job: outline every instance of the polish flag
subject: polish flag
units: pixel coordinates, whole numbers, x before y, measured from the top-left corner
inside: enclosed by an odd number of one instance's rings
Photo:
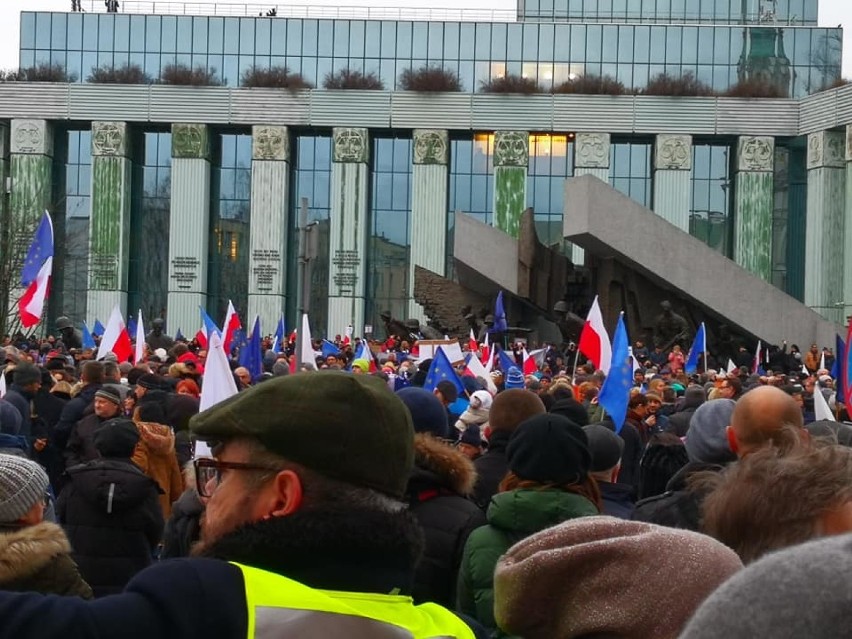
[[[108,352],[113,352],[120,363],[128,361],[133,352],[130,338],[122,315],[118,305],[115,305],[108,321],[97,352],[96,360],[102,360]]]
[[[27,329],[31,328],[39,323],[50,288],[54,248],[53,228],[50,216],[46,211],[43,215],[27,253],[21,275],[21,284],[25,290],[18,302],[19,311],[22,325]]]
[[[209,339],[211,335],[215,333],[221,337],[221,333],[215,323],[201,306],[199,306],[202,322],[201,329],[196,333],[195,337],[201,347],[207,350],[209,343]]]
[[[350,344],[352,339],[353,331],[353,327],[350,323],[346,328],[345,334],[342,342],[342,346],[346,346]]]
[[[758,342],[753,363],[753,368],[752,373],[756,375],[759,371],[761,360],[762,343],[759,339]]]
[[[141,309],[139,309],[137,323],[136,327],[135,344],[134,365],[142,361],[144,357],[145,337],[145,332],[143,324],[143,318]]]
[[[228,362],[228,358],[223,349],[219,332],[212,332],[210,336],[209,347],[199,405],[199,411],[204,411],[236,394],[238,390]],[[212,457],[208,442],[198,439],[195,444],[194,457]]]
[[[534,374],[538,371],[544,360],[546,349],[538,349],[528,353],[524,347],[523,352],[523,372],[525,376]]]
[[[242,327],[239,317],[230,299],[223,327],[224,334],[223,343],[223,348],[226,354],[230,355],[233,336],[235,331],[240,330]]]
[[[490,361],[491,356],[491,352],[489,340],[489,335],[486,331],[485,337],[485,341],[482,346],[481,353],[481,361],[486,368],[490,371],[491,369]]]
[[[473,329],[471,327],[470,331],[468,348],[471,353],[476,354],[479,348]]]
[[[611,365],[612,348],[608,333],[604,325],[597,295],[591,307],[579,339],[578,350],[592,361],[596,369],[602,370],[607,375]]]
[[[489,373],[475,355],[469,358],[466,367],[466,372],[473,376],[475,378],[482,378],[486,383],[488,391],[493,395],[497,394],[498,390]]]

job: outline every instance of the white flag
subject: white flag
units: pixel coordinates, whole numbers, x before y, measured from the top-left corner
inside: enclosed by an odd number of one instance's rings
[[[475,378],[481,377],[485,382],[488,390],[492,395],[497,395],[498,390],[492,379],[490,374],[482,364],[474,352],[472,353],[466,366],[468,370],[472,373]]]
[[[303,313],[302,321],[302,325],[299,337],[298,357],[297,362],[298,366],[306,365],[316,370],[316,360],[312,344],[312,340],[310,331],[308,315]]]
[[[0,400],[4,397],[7,391],[5,373],[5,369],[2,371],[0,371]]]
[[[122,339],[122,333],[126,326],[118,304],[116,304],[111,313],[100,342],[95,360],[102,360],[108,352],[113,352],[120,339]],[[125,345],[129,346],[128,336],[124,336]],[[127,357],[131,354],[128,347]]]
[[[729,358],[727,368],[727,374],[731,374],[737,371],[739,369],[738,368],[733,361]]]
[[[830,421],[836,421],[836,420],[822,392],[821,388],[817,385],[813,394],[814,399],[815,417],[817,421],[825,420]]]
[[[145,332],[143,322],[143,318],[141,309],[139,309],[138,314],[135,339],[135,349],[134,364],[141,362],[144,356],[145,338]]]
[[[826,352],[822,351],[820,360],[819,365],[819,370],[827,370],[826,368],[825,357],[825,353]]]
[[[200,399],[199,410],[203,411],[238,393],[237,387],[226,356],[224,350],[222,340],[218,333],[213,332],[209,337],[208,350]],[[196,441],[195,457],[212,457],[209,447],[206,442]]]

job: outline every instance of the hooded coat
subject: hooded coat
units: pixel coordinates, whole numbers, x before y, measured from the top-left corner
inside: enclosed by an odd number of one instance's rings
[[[92,596],[92,590],[84,580],[70,555],[71,549],[70,543],[63,530],[57,525],[47,521],[33,526],[23,527],[0,527],[0,589],[4,590],[68,596],[78,596],[89,600]]]
[[[157,483],[161,491],[159,499],[164,519],[168,519],[171,513],[172,505],[181,495],[184,489],[184,482],[179,468],[175,450],[175,434],[169,426],[148,422],[137,422],[140,438],[132,457],[132,461],[149,477]]]
[[[517,489],[497,494],[493,497],[487,512],[488,524],[477,529],[470,536],[465,547],[458,580],[458,593],[457,610],[474,618],[488,628],[495,629],[493,577],[497,561],[515,543],[535,533],[565,521],[579,517],[599,515],[597,507],[583,496],[557,489]]]
[[[133,575],[152,563],[153,550],[160,541],[164,525],[157,485],[129,460],[99,459],[70,469],[66,472],[68,481],[57,502],[57,514],[67,533],[74,551],[72,556],[97,597],[120,592]]]
[[[684,398],[684,402],[680,409],[670,416],[668,419],[667,431],[681,438],[686,436],[689,429],[691,419],[696,410],[705,402],[705,394],[703,388],[695,387],[691,387],[687,389]]]
[[[481,509],[470,499],[476,479],[476,472],[471,461],[455,448],[429,435],[418,433],[415,437],[415,464],[408,482],[406,494],[410,512],[417,518],[425,533],[424,554],[415,571],[412,595],[416,603],[433,602],[451,608],[455,605],[457,576],[466,542],[472,531],[485,523],[485,516]]]

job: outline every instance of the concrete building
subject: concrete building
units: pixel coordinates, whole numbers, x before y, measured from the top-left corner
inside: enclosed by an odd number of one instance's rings
[[[591,174],[831,321],[842,322],[852,303],[852,160],[852,87],[839,87],[841,30],[817,27],[817,0],[745,0],[731,3],[690,0],[519,0],[517,12],[343,8],[279,6],[276,17],[265,17],[266,6],[163,4],[182,15],[145,14],[152,4],[125,0],[119,13],[103,13],[103,3],[93,2],[84,13],[22,12],[20,66],[61,65],[68,82],[0,83],[0,172],[12,189],[5,205],[23,230],[46,208],[53,211],[59,248],[49,317],[66,314],[76,321],[105,320],[115,302],[129,315],[166,316],[169,332],[194,333],[200,304],[221,321],[229,298],[247,318],[259,314],[268,333],[283,312],[292,326],[302,305],[297,274],[299,207],[305,198],[315,251],[307,296],[315,334],[341,334],[347,325],[381,327],[380,312],[427,320],[413,296],[415,265],[452,278],[455,217],[467,214],[516,238],[522,210],[532,207],[540,241],[565,252],[580,269],[587,257],[564,239],[563,216],[572,214],[563,192],[566,178]],[[93,69],[135,66],[155,81],[173,64],[209,69],[223,85],[107,84],[92,82]],[[460,92],[422,93],[403,90],[404,71],[438,66],[459,76]],[[243,87],[247,71],[285,66],[319,89],[297,90]],[[659,81],[661,75],[694,77],[715,94],[687,97],[633,93]],[[383,90],[325,90],[324,78],[345,69],[376,75]],[[620,96],[570,93],[572,83],[606,75],[630,91]],[[506,76],[532,79],[542,91],[526,95],[483,92],[484,85]],[[752,85],[771,86],[775,99],[747,99],[723,94]],[[240,15],[189,15],[203,9]]]

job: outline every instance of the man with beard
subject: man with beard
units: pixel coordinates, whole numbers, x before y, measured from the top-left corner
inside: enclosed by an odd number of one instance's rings
[[[278,377],[235,396],[192,418],[190,426],[195,435],[212,443],[213,458],[195,459],[197,491],[208,500],[194,559],[161,563],[141,571],[123,592],[90,605],[80,600],[0,593],[0,638],[37,636],[41,639],[121,636],[128,639],[162,636],[185,638],[344,636],[386,638],[405,636],[420,639],[438,636],[471,639],[479,635],[459,616],[435,604],[414,605],[409,596],[422,544],[422,531],[401,501],[414,459],[412,419],[405,406],[379,378],[335,372]]]

